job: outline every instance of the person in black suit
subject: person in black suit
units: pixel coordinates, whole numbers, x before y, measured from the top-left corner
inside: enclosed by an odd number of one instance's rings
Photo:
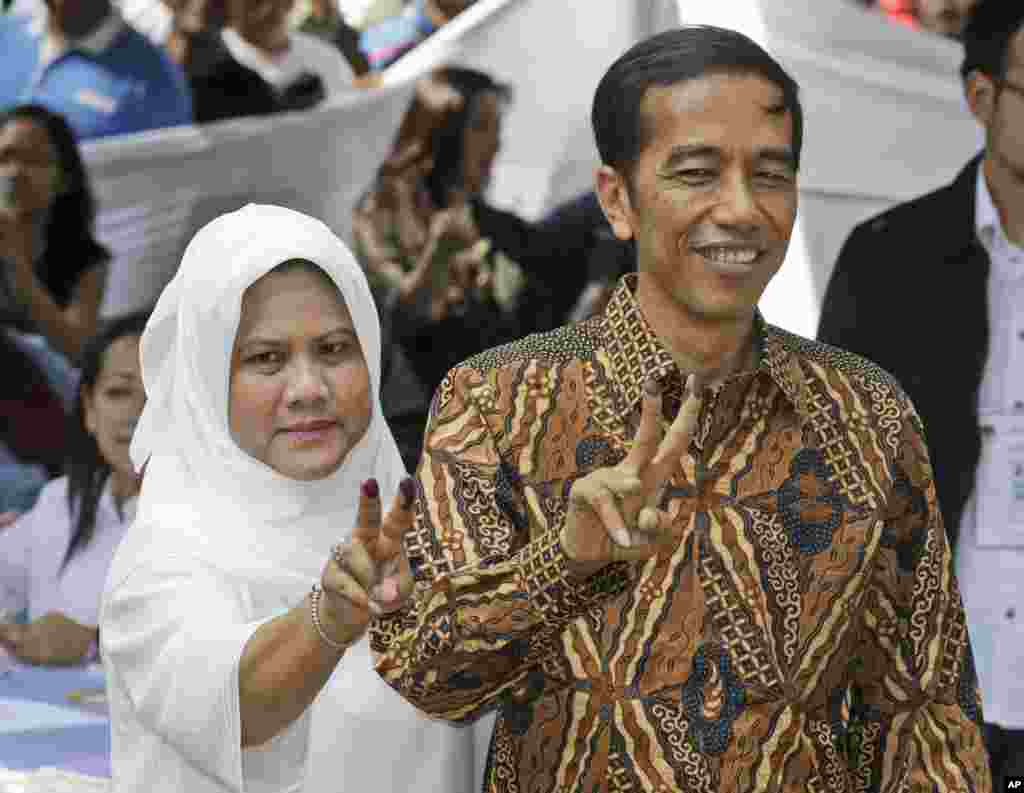
[[[818,339],[869,358],[896,376],[916,405],[927,436],[943,518],[954,554],[980,681],[995,790],[1001,777],[1024,774],[1024,583],[1024,543],[992,543],[987,517],[978,523],[979,507],[990,491],[978,486],[979,464],[988,436],[989,414],[1024,415],[1024,3],[984,0],[975,7],[964,34],[965,55],[962,72],[968,105],[986,133],[985,150],[965,166],[952,184],[892,209],[857,226],[844,244],[825,294]]]

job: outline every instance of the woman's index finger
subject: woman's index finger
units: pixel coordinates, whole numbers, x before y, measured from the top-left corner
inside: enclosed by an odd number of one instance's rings
[[[352,534],[353,538],[368,541],[376,539],[380,531],[382,516],[382,509],[379,494],[379,486],[375,479],[370,479],[362,484],[356,523]]]

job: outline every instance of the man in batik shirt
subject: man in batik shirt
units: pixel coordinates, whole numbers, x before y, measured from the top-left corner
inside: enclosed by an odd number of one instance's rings
[[[639,43],[612,66],[597,89],[592,118],[602,162],[596,181],[602,206],[618,238],[636,240],[638,274],[625,276],[602,316],[478,355],[451,371],[435,395],[418,475],[420,509],[406,545],[418,582],[410,607],[376,623],[372,637],[379,671],[404,697],[426,712],[460,723],[499,708],[484,785],[485,791],[833,791],[989,792],[991,783],[979,727],[982,721],[968,635],[919,420],[896,381],[869,361],[767,325],[755,308],[762,292],[782,263],[795,221],[802,120],[796,84],[772,58],[748,38],[719,28],[682,28]]]

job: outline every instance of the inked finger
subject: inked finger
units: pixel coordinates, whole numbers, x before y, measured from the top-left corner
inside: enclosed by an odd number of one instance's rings
[[[379,486],[376,480],[372,478],[365,481],[361,487],[356,526],[353,531],[353,539],[375,542],[379,533],[381,522],[381,513],[382,509],[380,501]]]
[[[624,462],[635,470],[642,470],[657,454],[662,437],[662,387],[657,381],[650,379],[645,382],[642,400],[640,423],[631,448]]]
[[[389,560],[402,550],[402,542],[404,535],[412,528],[415,511],[416,486],[412,478],[406,477],[401,482],[392,506],[383,522],[375,550],[375,555],[379,561]]]

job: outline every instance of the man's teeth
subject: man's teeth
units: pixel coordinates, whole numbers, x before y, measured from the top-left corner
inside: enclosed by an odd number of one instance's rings
[[[709,247],[698,249],[702,256],[711,260],[728,264],[748,264],[753,262],[759,255],[759,250],[752,248]]]

